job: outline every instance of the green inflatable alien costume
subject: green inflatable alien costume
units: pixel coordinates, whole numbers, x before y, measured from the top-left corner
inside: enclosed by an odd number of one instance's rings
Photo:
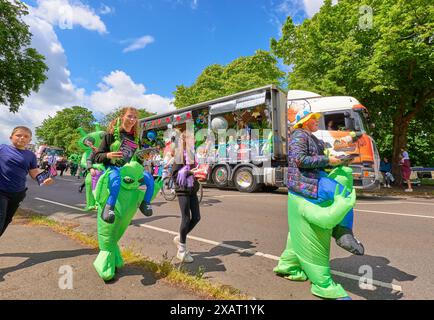
[[[123,261],[118,243],[131,221],[144,197],[144,191],[139,189],[143,175],[144,167],[135,161],[131,161],[123,166],[120,170],[121,180],[121,188],[115,206],[115,214],[116,218],[113,224],[105,222],[101,217],[102,212],[109,196],[109,176],[112,169],[108,169],[100,178],[95,191],[98,210],[98,239],[100,251],[94,263],[94,267],[101,278],[106,281],[110,280],[114,277],[116,269],[123,267]],[[153,200],[158,191],[153,194]]]
[[[90,158],[93,148],[98,148],[101,142],[101,140],[104,134],[104,130],[102,132],[98,123],[95,126],[95,131],[90,133],[86,133],[82,127],[77,129],[82,137],[78,142],[79,147],[84,151],[81,158],[80,164],[81,168],[88,171],[85,178],[86,200],[86,205],[85,210],[88,211],[97,209],[96,205],[92,185],[97,183],[91,180],[96,178],[92,176],[89,170],[91,167],[101,172],[105,170],[104,166],[100,164],[93,164]]]
[[[345,216],[355,205],[356,197],[353,185],[352,169],[348,167],[337,167],[327,176],[345,187],[341,193],[336,186],[334,199],[320,204],[315,204],[302,197],[290,192],[288,194],[288,220],[290,231],[288,235],[286,248],[282,254],[274,272],[290,280],[301,281],[310,280],[312,284],[311,289],[312,294],[323,298],[334,299],[349,297],[340,284],[336,284],[331,277],[330,268],[330,243],[333,228],[342,221]]]

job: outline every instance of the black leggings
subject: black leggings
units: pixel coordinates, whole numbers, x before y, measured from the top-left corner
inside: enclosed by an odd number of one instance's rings
[[[4,233],[6,229],[12,220],[14,215],[18,209],[19,205],[24,199],[26,195],[26,190],[20,192],[12,193],[0,192],[0,237]]]
[[[180,229],[180,243],[186,243],[186,239],[187,235],[197,224],[200,220],[200,214],[199,203],[198,198],[196,193],[189,195],[177,195],[181,212],[181,220],[182,218]],[[191,211],[191,216],[189,215]]]

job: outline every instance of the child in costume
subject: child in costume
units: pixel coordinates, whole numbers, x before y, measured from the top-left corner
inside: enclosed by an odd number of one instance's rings
[[[125,138],[134,141],[138,144],[139,135],[138,122],[138,113],[137,109],[130,107],[125,107],[120,112],[119,116],[111,122],[98,150],[95,154],[94,158],[96,163],[103,163],[107,169],[110,168],[109,183],[110,194],[105,205],[102,215],[102,219],[108,223],[113,223],[115,219],[115,207],[117,199],[121,186],[121,179],[120,170],[125,163],[122,153],[119,150],[121,140]],[[146,185],[146,192],[143,200],[140,205],[140,210],[144,215],[148,216],[152,215],[151,199],[154,193],[154,179],[150,173],[143,171],[143,178],[140,182],[142,186]]]
[[[30,142],[33,134],[29,128],[22,126],[18,126],[13,129],[10,137],[11,145],[0,144],[0,236],[3,234],[10,223],[20,204],[24,199],[26,195],[26,177],[28,173],[34,180],[43,171],[37,168],[37,160],[34,153],[25,148]],[[48,185],[54,182],[51,178],[46,178],[41,185]]]

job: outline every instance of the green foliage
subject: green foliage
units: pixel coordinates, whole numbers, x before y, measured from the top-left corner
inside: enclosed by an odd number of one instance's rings
[[[296,27],[289,16],[282,30],[282,36],[280,40],[271,39],[271,50],[287,64],[293,66],[293,71],[287,76],[290,89],[312,90],[325,95],[351,95],[359,99],[370,111],[376,124],[375,136],[380,150],[393,152],[393,163],[397,162],[399,149],[408,142],[414,157],[414,165],[419,161],[427,164],[430,151],[429,142],[417,128],[424,128],[424,135],[433,136],[432,126],[425,126],[420,115],[432,107],[434,95],[434,53],[433,49],[434,7],[431,0],[341,0],[334,7],[331,0],[326,0],[319,13]],[[370,16],[360,10],[363,5],[373,9],[372,26],[367,25]],[[433,111],[427,111],[432,116],[427,120],[432,122]],[[408,133],[415,134],[407,141]]]
[[[28,13],[25,5],[18,1],[0,0],[0,105],[4,105],[8,106],[11,112],[17,112],[24,101],[24,96],[29,96],[32,91],[38,91],[40,86],[47,78],[44,74],[48,69],[44,61],[45,58],[34,49],[29,47],[31,42],[31,34],[28,27],[20,18]]]
[[[76,128],[82,127],[85,131],[90,132],[94,129],[93,123],[96,121],[91,111],[83,107],[77,106],[70,108],[66,108],[60,111],[58,111],[54,117],[49,117],[43,121],[42,125],[36,128],[36,135],[39,140],[49,145],[56,146],[64,148],[67,154],[76,153],[81,153],[78,147],[77,142],[81,137]]]
[[[101,123],[104,128],[108,127],[111,121],[118,117],[122,108],[123,107],[119,107],[105,116],[102,120]],[[142,109],[138,109],[139,115],[139,119],[145,118],[157,114],[155,113],[149,112],[144,108]]]
[[[181,85],[176,86],[175,97],[175,107],[181,108],[205,101],[236,93],[242,91],[271,84],[280,85],[284,74],[278,67],[276,58],[268,52],[259,49],[253,56],[241,57],[224,66],[216,64],[208,66],[200,75],[192,86],[188,87]]]

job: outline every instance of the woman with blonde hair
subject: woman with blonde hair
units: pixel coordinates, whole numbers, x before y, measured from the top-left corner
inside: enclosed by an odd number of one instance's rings
[[[122,152],[117,151],[121,140],[126,139],[134,141],[138,144],[139,137],[138,110],[133,107],[125,107],[120,110],[119,116],[112,120],[108,127],[107,132],[102,140],[99,148],[94,157],[95,162],[104,164],[107,169],[110,168],[111,172],[109,176],[109,187],[110,193],[105,207],[102,213],[102,219],[108,223],[114,223],[115,215],[114,209],[121,186],[120,169],[125,163]],[[144,199],[139,207],[141,212],[146,216],[151,216],[153,212],[150,202],[154,191],[154,178],[144,171],[144,178],[142,184],[147,186]]]

